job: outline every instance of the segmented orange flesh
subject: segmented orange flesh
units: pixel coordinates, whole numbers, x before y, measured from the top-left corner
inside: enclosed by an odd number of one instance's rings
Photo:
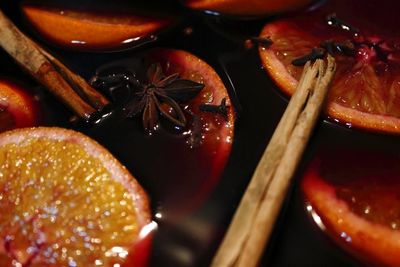
[[[139,229],[132,196],[123,185],[115,180],[104,166],[100,160],[88,154],[79,144],[68,141],[43,138],[29,138],[18,144],[11,143],[0,147],[0,236],[0,266],[7,266],[11,263],[15,266],[119,266],[124,260],[137,237]]]
[[[400,79],[398,78],[400,74],[400,66],[396,61],[389,64],[381,62],[359,62],[356,58],[337,55],[336,53],[335,58],[337,62],[337,70],[332,88],[329,94],[329,100],[343,106],[367,113],[400,117]],[[277,22],[274,26],[270,26],[265,29],[264,36],[274,36],[273,43],[271,47],[275,54],[277,59],[283,64],[290,75],[297,80],[300,79],[302,68],[297,66],[292,65],[292,60],[300,57],[309,53],[313,47],[317,46],[325,39],[313,32],[312,29],[295,25],[295,22]],[[329,35],[329,30],[326,26],[328,34],[324,36],[326,40],[333,39],[337,41],[342,41],[346,40],[346,36],[336,36],[333,34]],[[323,26],[318,26],[319,31]],[[294,91],[291,87],[288,91]]]
[[[346,125],[380,132],[400,134],[400,52],[399,48],[400,40],[396,34],[397,24],[397,2],[392,0],[372,0],[368,1],[358,0],[350,1],[342,0],[324,1],[319,8],[281,19],[266,24],[260,36],[265,38],[269,37],[273,43],[268,47],[260,47],[260,54],[264,67],[272,78],[279,86],[281,90],[290,95],[295,91],[303,67],[292,65],[292,61],[310,53],[313,48],[323,46],[322,43],[339,44],[350,44],[354,46],[347,53],[334,48],[331,52],[336,59],[337,69],[329,94],[325,110],[329,117]],[[358,32],[329,24],[326,17],[334,14],[353,29],[357,28]]]

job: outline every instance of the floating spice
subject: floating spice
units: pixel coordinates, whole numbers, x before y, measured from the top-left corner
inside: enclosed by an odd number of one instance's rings
[[[310,53],[295,59],[292,62],[293,65],[298,66],[304,66],[306,62],[310,60],[314,61],[317,59],[321,59],[325,57],[326,53],[328,53],[333,56],[336,52],[346,56],[355,56],[356,47],[354,41],[350,40],[343,41],[341,42],[337,42],[333,40],[326,40],[321,42],[319,46],[312,49]],[[333,13],[326,16],[326,20],[329,25],[341,28],[341,29],[355,33],[355,37],[358,37],[359,29],[337,17],[336,13]]]
[[[161,65],[158,63],[154,63],[147,69],[147,81],[143,82],[138,79],[134,71],[128,69],[121,72],[114,71],[109,73],[103,77],[96,77],[92,80],[92,84],[98,88],[103,87],[107,88],[115,101],[124,100],[123,106],[127,117],[135,117],[142,113],[142,121],[144,129],[150,134],[159,127],[159,115],[160,115],[175,126],[183,129],[187,123],[185,115],[180,105],[187,102],[196,96],[204,87],[204,85],[190,80],[180,78],[178,72],[167,76],[163,72]]]
[[[350,40],[347,40],[343,42],[335,42],[332,40],[327,40],[322,42],[321,41],[320,47],[326,49],[327,52],[332,55],[337,52],[349,56],[353,56],[355,53],[355,47],[354,43]]]
[[[228,120],[228,110],[229,106],[226,105],[227,99],[225,98],[224,97],[221,101],[220,105],[206,104],[201,104],[199,107],[200,111],[207,112],[215,113],[219,114],[223,116],[225,120]]]
[[[271,37],[251,37],[245,41],[245,47],[249,49],[254,47],[256,45],[260,46],[264,48],[267,48],[273,44],[273,41],[269,38]]]
[[[352,39],[348,39],[344,41],[337,42],[333,40],[325,40],[321,42],[319,46],[312,49],[310,53],[293,60],[292,64],[296,66],[302,66],[309,60],[314,61],[317,59],[322,59],[328,52],[331,56],[337,53],[344,56],[354,57],[358,54],[368,55],[368,57],[375,57],[383,62],[392,61],[400,61],[399,57],[397,55],[397,49],[394,45],[378,37],[368,37],[358,34],[359,30],[353,26],[345,22],[337,17],[335,13],[327,16],[327,21],[329,25],[338,26],[343,30],[350,31],[357,33]]]
[[[338,16],[334,13],[327,16],[326,18],[327,24],[333,26],[338,27],[346,31],[350,31],[354,33],[354,40],[347,40],[339,42],[332,40],[325,40],[321,42],[319,46],[312,49],[310,53],[295,59],[291,62],[295,66],[304,66],[306,62],[310,60],[313,61],[324,58],[327,52],[328,53],[333,56],[336,53],[346,56],[354,56],[356,53],[356,46],[365,45],[371,47],[379,45],[381,43],[375,43],[371,44],[366,42],[365,38],[358,34],[359,33],[359,29],[337,17]]]
[[[349,31],[355,33],[359,33],[359,29],[341,19],[337,17],[336,13],[332,13],[332,14],[327,15],[326,20],[328,24],[328,25],[338,27],[344,30]]]
[[[309,61],[314,61],[318,59],[323,59],[326,53],[326,51],[324,48],[316,47],[312,49],[310,53],[298,58],[294,59],[291,63],[295,66],[303,66]]]

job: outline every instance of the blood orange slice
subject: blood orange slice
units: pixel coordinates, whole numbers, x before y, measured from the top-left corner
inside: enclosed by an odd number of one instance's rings
[[[310,164],[302,183],[302,188],[310,205],[307,210],[315,212],[314,217],[317,223],[343,247],[355,256],[376,266],[400,266],[400,249],[400,204],[398,195],[400,191],[400,173],[399,156],[395,154],[389,154],[377,151],[366,151],[358,150],[352,151],[333,149],[329,149]]]
[[[9,130],[15,128],[29,127],[36,126],[40,119],[38,103],[31,94],[27,92],[22,88],[14,83],[10,81],[5,79],[0,79],[0,131]]]
[[[260,54],[264,67],[284,92],[290,95],[295,89],[302,70],[302,66],[295,66],[293,60],[298,59],[308,54],[315,48],[323,54],[332,53],[336,59],[338,66],[326,109],[328,116],[347,125],[368,129],[373,131],[393,133],[400,133],[400,72],[399,49],[400,39],[396,32],[397,25],[396,21],[397,15],[393,10],[394,1],[351,1],[338,0],[328,2],[318,10],[300,15],[293,18],[278,20],[265,26],[261,34],[262,37],[270,37],[274,43],[268,48],[260,48]]]
[[[312,2],[312,0],[286,0],[276,1],[254,0],[247,1],[243,0],[186,0],[185,2],[187,6],[196,9],[205,10],[209,10],[225,14],[233,15],[252,16],[256,16],[270,14],[274,14],[280,12],[292,10],[306,5]]]
[[[118,161],[106,150],[94,141],[83,135],[74,131],[56,128],[26,128],[0,134],[0,206],[3,212],[0,218],[0,266],[123,266],[127,262],[135,262],[136,266],[143,266],[148,253],[148,241],[142,241],[151,220],[147,197],[140,185]]]
[[[205,86],[199,94],[187,104],[187,110],[193,113],[197,116],[201,128],[200,132],[194,134],[198,134],[200,139],[201,144],[196,151],[199,161],[208,162],[208,169],[205,173],[204,179],[197,187],[194,202],[196,206],[203,200],[214,187],[219,179],[229,157],[233,142],[235,121],[235,111],[226,88],[218,75],[210,65],[192,54],[182,50],[164,49],[155,49],[148,53],[147,57],[150,62],[160,62],[162,65],[167,75],[175,73],[179,73],[180,77],[204,84]],[[200,105],[219,105],[226,99],[227,112],[226,117],[216,113],[204,112],[200,110]],[[188,130],[192,132],[197,131],[193,128],[194,122]],[[193,136],[188,137],[193,139]]]
[[[147,37],[153,34],[170,23],[170,19],[160,19],[131,14],[118,14],[99,12],[91,12],[67,9],[45,7],[27,4],[23,4],[22,8],[24,14],[29,21],[42,36],[56,45],[66,48],[70,48],[84,50],[109,50],[123,48],[132,44],[136,44],[142,41],[148,41]]]
[[[168,214],[180,214],[185,213],[202,203],[217,183],[228,160],[234,139],[235,115],[235,110],[227,90],[219,76],[211,66],[191,53],[181,50],[162,48],[156,48],[138,54],[133,58],[129,58],[111,63],[100,67],[92,81],[93,86],[100,90],[105,90],[115,102],[123,106],[128,113],[137,107],[141,107],[130,123],[141,130],[131,134],[138,134],[140,138],[128,137],[128,142],[134,147],[141,147],[137,151],[134,162],[142,162],[141,167],[151,162],[155,166],[160,166],[160,169],[154,168],[144,171],[150,180],[155,179],[154,183],[162,190],[160,199],[165,210],[173,210]],[[151,138],[143,138],[144,133],[143,129],[147,124],[143,125],[145,107],[138,104],[143,97],[143,90],[152,95],[155,86],[148,77],[148,71],[157,65],[158,76],[165,77],[175,77],[178,85],[170,87],[160,86],[157,98],[161,105],[166,104],[165,109],[172,117],[178,114],[176,106],[180,107],[186,119],[185,126],[178,125],[166,118],[159,108],[153,112],[157,127],[151,127]],[[166,102],[164,97],[159,94],[165,94],[177,103],[172,108],[171,101]],[[193,81],[196,86],[205,85],[193,93]],[[202,110],[202,107],[214,108],[213,112]],[[170,162],[169,157],[173,157],[174,161]],[[224,107],[221,113],[218,107]],[[161,152],[160,157],[154,157]],[[165,178],[159,180],[160,175]],[[180,216],[171,216],[175,219]]]

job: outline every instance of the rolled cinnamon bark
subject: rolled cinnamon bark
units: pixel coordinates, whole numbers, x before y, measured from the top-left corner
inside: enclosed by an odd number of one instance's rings
[[[94,89],[81,77],[75,74],[54,57],[25,35],[6,17],[4,13],[0,10],[0,46],[9,54],[29,73],[40,83],[65,104],[80,117],[85,120],[89,120],[92,114],[108,105],[109,101],[101,94]]]

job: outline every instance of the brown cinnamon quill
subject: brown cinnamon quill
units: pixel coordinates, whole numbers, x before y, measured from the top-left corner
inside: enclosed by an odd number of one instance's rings
[[[102,109],[110,103],[105,97],[94,89],[81,77],[70,70],[54,57],[46,51],[38,44],[33,41],[25,35],[6,17],[4,13],[0,9],[0,46],[9,54],[27,71],[39,82],[47,88],[48,90],[62,101],[80,117],[88,121],[94,113]]]
[[[223,241],[214,258],[211,267],[230,267],[234,266],[247,267],[257,266],[259,260],[263,253],[281,207],[292,177],[301,158],[303,152],[307,144],[324,102],[330,84],[335,73],[336,65],[333,58],[329,56],[326,68],[323,60],[317,60],[312,66],[309,61],[305,66],[303,74],[295,93],[292,97],[284,114],[271,139],[259,163],[229,227]]]

